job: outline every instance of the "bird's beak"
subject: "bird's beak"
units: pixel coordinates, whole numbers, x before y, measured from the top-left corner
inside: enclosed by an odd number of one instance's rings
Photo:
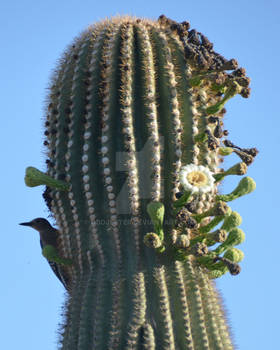
[[[18,225],[28,226],[32,226],[32,222],[23,222],[25,223],[21,223]]]

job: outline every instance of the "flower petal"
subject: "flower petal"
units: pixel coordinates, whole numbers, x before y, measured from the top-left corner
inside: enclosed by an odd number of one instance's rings
[[[190,191],[194,193],[204,193],[211,192],[214,187],[215,180],[214,179],[212,175],[212,173],[209,169],[202,165],[188,164],[189,165],[182,166],[179,175],[179,181],[186,191]],[[194,173],[197,172],[197,177],[190,173],[193,173]],[[190,175],[191,181],[188,176],[190,174],[192,175]],[[201,181],[200,186],[199,183],[200,179]],[[205,181],[205,176],[206,178],[206,184]]]

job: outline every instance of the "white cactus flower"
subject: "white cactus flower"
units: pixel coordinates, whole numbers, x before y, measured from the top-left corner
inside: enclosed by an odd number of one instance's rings
[[[212,172],[206,167],[201,165],[189,164],[190,165],[183,166],[180,171],[179,176],[180,182],[184,189],[193,193],[203,193],[210,192],[214,188],[214,184],[215,180],[212,175]]]

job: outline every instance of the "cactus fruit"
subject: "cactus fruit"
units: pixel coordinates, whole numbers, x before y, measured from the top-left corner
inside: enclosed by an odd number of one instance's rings
[[[255,186],[251,178],[244,178],[230,195],[218,195],[218,182],[227,175],[244,174],[258,151],[251,149],[241,149],[225,139],[228,133],[223,128],[224,103],[236,93],[248,98],[250,81],[234,59],[227,60],[213,50],[213,44],[201,33],[190,29],[188,22],[176,23],[163,15],[156,21],[126,17],[120,17],[103,21],[87,29],[66,50],[52,78],[46,111],[46,118],[47,174],[28,170],[26,185],[47,184],[43,196],[59,227],[60,237],[59,255],[74,263],[63,267],[69,272],[69,297],[61,343],[62,349],[146,349],[231,350],[233,346],[223,309],[212,279],[220,276],[229,271],[233,274],[239,273],[241,268],[237,264],[243,257],[233,245],[243,242],[244,232],[237,228],[242,218],[224,203],[252,191]],[[223,156],[233,153],[242,158],[242,163],[224,172],[218,168]],[[215,227],[223,221],[221,229]]]

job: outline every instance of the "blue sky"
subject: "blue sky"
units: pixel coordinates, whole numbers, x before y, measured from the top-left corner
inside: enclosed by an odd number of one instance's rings
[[[26,188],[23,181],[25,168],[30,165],[44,169],[43,141],[43,104],[50,74],[65,46],[88,25],[101,19],[118,14],[128,14],[156,19],[162,13],[177,21],[189,20],[192,27],[206,35],[214,44],[215,50],[228,58],[236,58],[251,78],[252,93],[248,101],[238,96],[228,103],[225,124],[230,133],[230,139],[243,147],[257,147],[260,152],[248,173],[257,182],[257,191],[232,203],[231,207],[243,216],[242,228],[246,234],[246,240],[241,247],[245,254],[241,274],[235,277],[227,275],[219,280],[217,284],[222,293],[238,349],[244,350],[275,349],[279,343],[278,337],[279,331],[279,225],[276,220],[279,215],[279,163],[278,159],[280,123],[279,112],[279,1],[202,1],[198,2],[145,0],[124,1],[52,0],[9,0],[0,4],[1,46],[1,125],[0,152],[2,161],[0,175],[1,201],[1,232],[2,250],[0,255],[2,271],[2,284],[0,292],[1,317],[0,322],[2,349],[50,350],[56,348],[57,332],[64,296],[63,288],[52,273],[40,252],[38,236],[35,231],[18,226],[19,222],[42,216],[47,217],[48,213],[41,197],[42,188]],[[222,188],[224,193],[231,191],[238,181],[227,179]]]

